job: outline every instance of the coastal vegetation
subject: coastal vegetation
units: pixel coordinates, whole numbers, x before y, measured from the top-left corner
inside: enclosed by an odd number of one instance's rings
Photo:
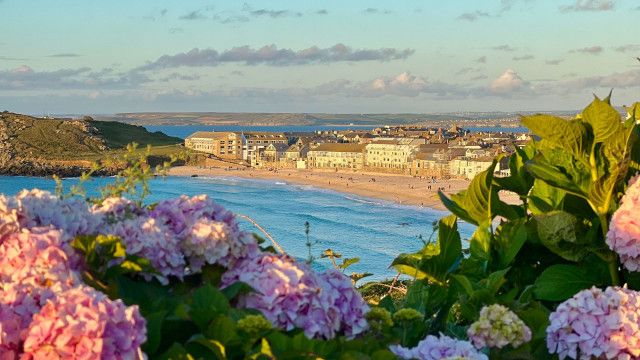
[[[0,116],[0,174],[19,175],[47,175],[56,174],[64,176],[78,176],[89,169],[94,161],[110,161],[113,165],[102,173],[114,173],[123,167],[115,162],[126,150],[127,144],[134,143],[143,146],[152,145],[153,149],[150,155],[159,162],[169,159],[170,155],[185,151],[180,144],[182,140],[157,132],[151,133],[142,127],[120,123],[96,121],[89,117],[80,120],[39,118],[4,111]]]
[[[464,359],[640,358],[640,237],[638,211],[640,201],[640,102],[630,107],[624,120],[607,99],[596,99],[577,116],[569,120],[548,115],[524,116],[521,121],[536,137],[509,158],[510,176],[494,178],[495,159],[491,167],[475,176],[466,190],[450,197],[439,195],[450,213],[435,225],[435,237],[418,252],[400,254],[391,264],[405,279],[361,286],[365,299],[345,272],[354,259],[337,260],[336,252],[324,252],[336,262],[336,268],[320,273],[304,262],[295,260],[258,235],[241,231],[233,214],[205,196],[183,197],[148,204],[142,190],[152,173],[143,160],[95,199],[60,191],[56,195],[37,190],[25,191],[14,197],[0,197],[0,355],[33,357],[60,356],[89,348],[99,358],[141,358],[143,351],[150,359]],[[470,239],[462,239],[457,229],[460,220],[477,226]],[[516,193],[520,204],[504,204],[497,195],[501,192]],[[307,261],[315,260],[311,249]]]

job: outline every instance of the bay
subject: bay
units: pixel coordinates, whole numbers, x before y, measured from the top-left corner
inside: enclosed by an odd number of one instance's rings
[[[197,131],[220,131],[243,132],[308,132],[306,133],[321,131],[340,131],[349,130],[370,131],[378,126],[341,126],[337,125],[333,126],[253,126],[227,125],[159,125],[155,126],[149,125],[144,127],[151,132],[159,131],[171,136],[178,137],[183,139]],[[473,132],[489,132],[496,133],[500,132],[507,133],[527,133],[528,129],[524,127],[507,127],[481,126],[479,127],[463,127]]]
[[[193,178],[169,177],[151,180],[151,194],[147,201],[152,202],[185,194],[191,196],[199,194],[206,194],[231,211],[251,217],[271,234],[287,253],[300,259],[306,259],[308,255],[304,225],[307,220],[310,225],[310,239],[313,243],[312,253],[316,258],[314,266],[318,268],[326,268],[331,266],[327,259],[319,259],[321,253],[326,249],[330,248],[346,257],[360,257],[361,261],[347,271],[374,273],[370,280],[379,280],[392,277],[396,274],[389,266],[394,258],[401,253],[418,251],[431,235],[433,222],[446,215],[446,212],[425,208],[399,205],[395,203],[306,186],[289,184],[279,181],[245,179],[230,177]],[[39,188],[52,191],[56,188],[54,181],[48,178],[0,176],[0,193],[14,195],[23,189]],[[96,178],[86,185],[88,192],[96,194],[99,187],[111,181],[111,178]],[[460,223],[462,239],[471,237],[473,229],[469,224]],[[240,218],[241,228],[260,233],[252,224]],[[66,188],[78,182],[78,179],[63,179]]]

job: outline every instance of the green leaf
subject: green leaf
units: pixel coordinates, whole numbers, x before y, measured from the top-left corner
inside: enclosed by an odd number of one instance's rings
[[[587,129],[583,123],[579,120],[566,120],[555,116],[539,114],[539,115],[528,116],[522,117],[521,122],[536,135],[558,147],[566,150],[578,157],[582,155],[586,149],[590,149],[590,141]]]
[[[557,188],[563,189],[576,195],[581,196],[586,198],[586,191],[576,183],[576,181],[564,170],[562,170],[554,166],[549,165],[541,161],[535,162],[530,160],[526,165],[526,169],[536,178],[545,181],[550,185]]]
[[[500,267],[505,267],[510,265],[515,258],[522,247],[527,240],[526,218],[522,218],[517,220],[512,221],[501,224],[496,231],[495,240],[495,247],[498,254]]]
[[[533,186],[529,194],[528,202],[530,211],[534,215],[562,209],[562,205],[565,198],[566,192],[559,188],[550,185],[546,182],[535,178]]]
[[[528,194],[533,184],[534,179],[525,169],[525,163],[532,158],[535,150],[532,141],[523,149],[516,147],[514,153],[510,156],[509,161],[510,176],[496,178],[492,179],[503,189],[511,191],[519,195],[524,196]]]
[[[549,250],[567,260],[574,261],[579,261],[585,257],[589,252],[589,238],[583,235],[585,231],[584,227],[579,223],[577,218],[573,215],[563,211],[553,211],[547,213],[534,216],[539,239]]]
[[[214,355],[216,359],[222,360],[227,359],[226,350],[224,344],[218,341],[213,339],[209,339],[205,338],[202,334],[195,334],[189,341],[189,342],[198,344],[203,346],[209,350]]]
[[[472,284],[468,278],[466,276],[462,275],[455,274],[450,276],[458,282],[467,294],[468,296],[472,296],[474,292]]]
[[[413,254],[402,254],[393,261],[392,266],[402,273],[413,276],[417,279],[427,278],[431,281],[442,283],[446,282],[446,277],[459,263],[462,257],[462,248],[460,236],[457,227],[457,219],[454,215],[443,218],[439,221],[438,232],[438,238],[436,243],[426,245],[420,252]]]
[[[223,293],[209,284],[206,284],[194,292],[193,299],[189,312],[191,318],[201,330],[206,330],[210,321],[218,314],[225,314],[230,308],[228,301]]]
[[[243,282],[238,281],[221,290],[225,297],[230,301],[234,299],[240,295],[247,294],[255,291],[253,288],[247,284]]]
[[[480,260],[484,262],[488,262],[491,258],[491,239],[492,235],[490,231],[491,222],[486,222],[480,225],[479,225],[469,241],[470,246],[469,247],[471,256],[473,259]]]
[[[154,354],[158,349],[161,344],[161,340],[162,324],[167,313],[166,311],[159,311],[154,313],[145,315],[147,334],[147,341],[143,345],[143,349],[145,353],[150,354]]]
[[[493,174],[497,162],[495,158],[490,167],[477,175],[472,180],[467,189],[451,196],[451,200],[439,190],[438,194],[445,207],[455,215],[466,221],[476,225],[492,219],[496,212],[496,209],[500,201],[498,197],[496,189],[492,188]]]
[[[573,265],[556,264],[551,266],[544,270],[535,283],[534,294],[538,300],[557,301],[563,301],[571,297],[581,290],[600,285],[601,279],[583,268]]]
[[[354,264],[358,263],[360,260],[360,258],[356,257],[354,258],[345,258],[339,266],[339,268],[343,270]]]
[[[596,97],[593,102],[582,111],[582,119],[591,126],[594,136],[594,142],[598,143],[607,141],[611,137],[620,135],[624,128],[619,112],[606,101],[603,101]]]
[[[168,351],[164,353],[161,357],[162,360],[195,360],[195,358],[187,352],[187,350],[181,345],[175,342]]]

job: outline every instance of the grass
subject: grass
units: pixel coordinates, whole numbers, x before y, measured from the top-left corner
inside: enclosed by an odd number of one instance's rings
[[[168,136],[160,132],[149,132],[143,127],[116,122],[102,121],[89,121],[90,124],[99,130],[100,135],[104,138],[108,147],[112,149],[123,148],[128,144],[132,143],[136,143],[143,147],[147,145],[158,146],[164,146],[182,143],[182,139],[175,137]]]

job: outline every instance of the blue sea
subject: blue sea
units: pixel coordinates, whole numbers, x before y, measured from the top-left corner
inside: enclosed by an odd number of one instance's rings
[[[248,126],[230,125],[226,126],[218,125],[213,126],[203,125],[163,125],[161,126],[144,126],[149,131],[154,132],[159,131],[174,137],[184,138],[197,131],[221,131],[244,132],[266,131],[271,132],[305,132],[328,131],[339,130],[337,131],[350,130],[372,130],[378,126],[341,126],[337,125],[333,126]],[[467,127],[472,132],[494,132],[517,133],[529,132],[526,127]]]
[[[374,273],[370,280],[377,280],[393,277],[396,272],[388,267],[399,253],[418,251],[423,245],[420,235],[427,240],[432,232],[432,223],[447,214],[446,212],[412,206],[404,206],[381,200],[373,199],[300,185],[288,184],[280,181],[243,179],[231,177],[206,177],[190,178],[170,177],[165,179],[156,179],[151,182],[152,195],[147,200],[151,202],[184,194],[191,195],[206,194],[231,211],[249,216],[266,229],[289,254],[302,259],[307,258],[307,252],[304,222],[309,221],[313,255],[318,258],[324,250],[330,248],[346,257],[360,257],[361,261],[351,267],[350,271]],[[45,178],[0,176],[0,193],[13,195],[25,188],[39,188],[54,191],[55,183],[50,179]],[[92,180],[86,187],[89,192],[95,192],[102,185],[113,180],[107,177]],[[474,230],[469,224],[460,223],[462,239],[469,238]],[[328,259],[316,259],[315,267],[330,267]],[[247,230],[259,232],[251,223],[241,219],[242,227]],[[67,188],[79,180],[66,178],[63,183]]]

